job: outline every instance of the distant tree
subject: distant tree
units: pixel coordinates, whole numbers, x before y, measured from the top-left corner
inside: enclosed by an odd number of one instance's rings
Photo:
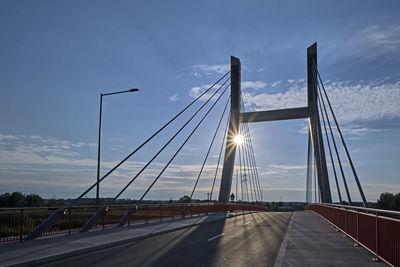
[[[395,208],[395,197],[392,193],[386,192],[381,194],[379,199],[377,201],[377,208],[379,209],[394,210]]]
[[[30,207],[40,207],[45,205],[45,203],[44,201],[39,195],[35,194],[29,194],[31,195],[27,195],[26,198],[27,206]]]
[[[186,195],[182,197],[181,197],[178,202],[183,203],[189,203],[191,199],[190,198],[190,197]]]
[[[9,193],[3,193],[5,194],[1,194],[0,197],[0,207],[9,207],[9,200],[11,196]]]
[[[47,206],[52,207],[58,206],[58,201],[54,198],[50,199],[47,201]]]
[[[396,211],[400,211],[400,193],[397,193],[394,197],[394,208]]]
[[[8,203],[10,208],[11,207],[22,207],[26,206],[26,199],[25,195],[20,192],[13,192],[10,197]]]

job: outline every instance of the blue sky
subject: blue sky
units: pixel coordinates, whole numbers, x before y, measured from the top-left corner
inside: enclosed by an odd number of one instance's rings
[[[99,94],[136,87],[141,89],[138,93],[104,97],[103,113],[102,171],[108,170],[188,103],[207,85],[211,84],[229,69],[230,54],[240,58],[242,63],[242,89],[247,111],[305,106],[306,48],[314,42],[318,41],[318,65],[343,131],[368,200],[375,201],[381,192],[399,192],[400,112],[400,3],[396,1],[343,1],[0,1],[0,91],[0,192],[20,191],[39,194],[45,197],[75,197],[96,179],[96,170]],[[266,200],[305,200],[307,138],[305,120],[250,124],[261,182]],[[224,104],[218,104],[215,111],[176,159],[147,197],[159,199],[177,198],[190,192]],[[173,133],[184,117],[137,154],[102,186],[101,196],[114,196],[118,191]],[[171,146],[122,197],[138,198],[188,133],[184,131]],[[222,136],[221,132],[196,193],[195,198],[204,198],[210,187]],[[353,199],[360,200],[347,165],[346,171]],[[337,199],[333,181],[330,176],[333,198]]]

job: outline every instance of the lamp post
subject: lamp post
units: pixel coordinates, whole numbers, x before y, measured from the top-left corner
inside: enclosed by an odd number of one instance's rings
[[[96,194],[96,205],[98,209],[99,203],[99,189],[100,169],[100,157],[101,141],[101,137],[102,117],[102,104],[103,96],[107,96],[112,95],[124,93],[133,92],[139,91],[139,89],[135,88],[133,89],[132,89],[121,91],[103,94],[101,92],[100,97],[100,102],[99,121],[99,126],[98,145],[98,152],[97,171],[97,175]]]
[[[262,188],[261,194],[262,192],[261,196],[262,200],[262,204],[264,201],[263,200],[263,196],[264,188],[272,188],[268,186],[264,186],[260,188]]]

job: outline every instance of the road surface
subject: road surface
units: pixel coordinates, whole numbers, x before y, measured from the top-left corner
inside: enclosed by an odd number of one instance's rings
[[[84,254],[48,263],[43,266],[162,266],[273,266],[291,217],[292,213],[279,212],[281,213],[254,213],[220,220],[138,241],[131,242],[121,245]]]

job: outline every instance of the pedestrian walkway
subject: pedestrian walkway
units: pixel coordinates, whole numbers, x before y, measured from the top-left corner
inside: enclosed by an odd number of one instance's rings
[[[109,229],[102,231],[95,231],[55,237],[45,238],[18,243],[6,243],[0,244],[0,266],[29,266],[47,262],[53,260],[60,259],[92,251],[125,243],[131,241],[143,239],[153,236],[201,224],[234,216],[234,213],[219,212],[207,215],[184,218],[173,220],[137,225],[126,227]]]
[[[354,241],[332,227],[320,216],[310,211],[303,211],[301,212],[295,212],[290,223],[275,264],[275,267],[286,266],[351,266],[372,266],[376,267],[381,266],[386,266],[386,264],[381,262],[373,262],[371,259],[375,256],[361,246],[354,246]]]

